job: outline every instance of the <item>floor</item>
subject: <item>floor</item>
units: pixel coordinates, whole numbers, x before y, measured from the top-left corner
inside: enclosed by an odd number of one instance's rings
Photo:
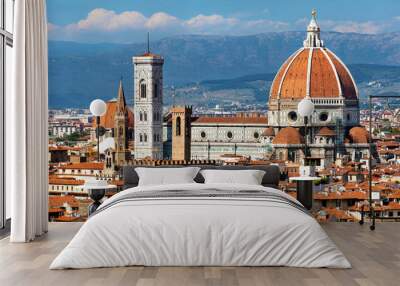
[[[354,267],[349,270],[327,269],[308,269],[280,267],[133,267],[101,269],[49,271],[48,267],[53,258],[59,253],[80,227],[82,223],[51,223],[47,235],[29,244],[10,244],[7,238],[0,240],[0,285],[5,286],[27,285],[32,286],[58,285],[56,286],[121,285],[152,286],[159,285],[175,286],[184,285],[223,285],[230,286],[241,285],[245,286],[278,285],[361,285],[400,285],[400,223],[383,222],[377,225],[376,231],[371,232],[367,225],[361,226],[355,223],[328,223],[323,226],[330,236],[345,254]]]

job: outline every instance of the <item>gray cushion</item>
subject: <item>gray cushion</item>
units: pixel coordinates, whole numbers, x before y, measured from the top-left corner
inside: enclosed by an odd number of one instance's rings
[[[278,188],[279,181],[280,177],[280,171],[278,166],[274,165],[269,165],[267,166],[263,165],[241,166],[216,166],[204,165],[202,166],[196,166],[202,169],[209,169],[232,170],[240,170],[251,169],[264,170],[266,173],[262,180],[262,185],[267,187]],[[138,185],[139,179],[138,175],[135,171],[135,167],[147,167],[154,168],[154,166],[124,166],[122,170],[122,175],[124,182],[124,189],[135,187]],[[199,172],[194,180],[198,183],[204,183],[204,178]],[[165,165],[161,166],[157,166],[157,168],[167,168],[188,167],[183,165],[182,166],[172,165]],[[194,166],[193,164],[189,166]]]

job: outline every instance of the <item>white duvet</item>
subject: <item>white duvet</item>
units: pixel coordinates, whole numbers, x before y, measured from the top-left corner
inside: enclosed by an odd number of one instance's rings
[[[104,202],[99,209],[103,209],[86,222],[68,245],[51,264],[50,269],[108,267],[135,265],[154,266],[280,266],[350,268],[350,264],[316,221],[309,215],[289,204],[255,198],[216,197],[153,198],[136,200],[118,201],[123,197],[137,192],[179,190],[204,191],[211,188],[230,191],[261,190],[294,201],[290,196],[278,190],[252,185],[206,184],[181,184],[160,186],[138,187],[121,192]]]

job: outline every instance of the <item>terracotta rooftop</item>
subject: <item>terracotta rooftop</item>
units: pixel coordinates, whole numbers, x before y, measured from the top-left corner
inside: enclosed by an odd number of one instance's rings
[[[272,144],[284,144],[289,145],[298,144],[302,144],[304,143],[304,139],[303,137],[296,128],[291,127],[287,127],[280,130],[275,137],[272,142]]]
[[[82,149],[79,147],[62,146],[49,146],[49,151],[79,151]]]
[[[86,162],[82,163],[71,163],[66,165],[62,165],[58,168],[61,169],[74,169],[97,170],[103,170],[104,168],[104,163],[102,162]]]
[[[162,57],[161,56],[150,52],[146,52],[146,53],[140,55],[137,57],[146,57],[159,58],[161,59]]]
[[[106,103],[107,107],[107,109],[105,115],[101,116],[100,119],[100,126],[101,126],[108,129],[114,128],[115,122],[115,114],[117,110],[117,105],[118,105],[116,100],[111,100]],[[125,107],[127,108],[128,116],[128,127],[134,127],[134,115],[132,111],[131,111],[129,107]],[[92,127],[95,128],[96,126],[96,120],[93,120]]]
[[[66,178],[53,177],[49,178],[49,184],[52,185],[82,185],[86,182],[83,180],[77,180],[73,178]]]
[[[336,135],[334,130],[331,129],[327,127],[322,127],[317,134],[319,136],[334,136]]]
[[[350,129],[349,134],[349,138],[351,141],[351,143],[361,144],[365,144],[368,143],[369,139],[368,141],[369,136],[368,131],[363,127],[358,126]]]
[[[389,204],[387,205],[378,205],[374,207],[374,210],[377,211],[385,211],[400,210],[400,203],[396,202],[389,202]],[[351,207],[350,206],[349,210],[357,211],[361,211],[362,208],[361,205],[355,205]],[[369,206],[367,205],[365,206],[364,207],[364,211],[369,211]]]
[[[378,141],[377,144],[378,147],[386,148],[390,148],[393,147],[391,148],[399,147],[400,145],[400,143],[395,141]]]
[[[273,136],[275,135],[275,131],[274,131],[273,127],[269,127],[267,128],[263,131],[262,136]]]
[[[67,195],[65,196],[49,196],[49,202],[48,200],[49,208],[50,209],[51,209],[63,207],[64,203],[66,203],[70,205],[72,207],[79,207],[79,201],[73,196]]]
[[[345,191],[343,192],[323,192],[315,193],[312,197],[316,200],[338,200],[336,199],[344,200],[355,199],[359,200],[363,200],[367,199],[367,194],[366,192],[356,191]]]
[[[340,209],[334,208],[322,208],[321,210],[325,211],[330,217],[333,217],[337,219],[349,221],[354,221],[355,219],[354,217],[350,215],[345,211]]]
[[[80,219],[80,217],[72,216],[61,216],[57,218],[56,217],[56,221],[63,222],[71,222],[76,221]]]

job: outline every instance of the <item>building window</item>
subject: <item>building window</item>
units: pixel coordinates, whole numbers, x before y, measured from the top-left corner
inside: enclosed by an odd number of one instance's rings
[[[320,121],[323,122],[327,121],[329,116],[328,117],[328,113],[324,112],[322,112],[319,116]]]
[[[139,136],[140,138],[140,142],[143,142],[143,135],[141,134]]]
[[[148,139],[147,134],[144,134],[144,142],[147,142]]]
[[[141,111],[139,114],[139,120],[142,121],[143,121],[143,114]]]
[[[234,138],[233,137],[233,133],[230,131],[227,132],[227,137],[230,139]]]
[[[154,84],[153,89],[153,97],[156,98],[158,97],[158,85],[156,84]]]
[[[203,138],[206,138],[206,134],[205,131],[202,131],[200,135],[202,139]]]
[[[255,139],[258,139],[259,137],[259,133],[258,132],[254,132],[254,135],[253,135]]]
[[[10,206],[6,204],[6,196],[7,191],[4,187],[4,164],[4,155],[5,153],[4,146],[1,142],[4,142],[4,133],[5,127],[3,119],[5,115],[4,102],[5,102],[4,98],[10,94],[11,90],[11,74],[12,64],[13,30],[14,0],[0,0],[0,119],[1,117],[0,123],[0,228],[5,227],[5,222],[10,216]],[[8,193],[7,196],[11,196]]]
[[[147,121],[147,112],[144,112],[144,121]]]
[[[144,80],[141,80],[140,83],[140,98],[146,98],[147,96],[147,88],[146,84]]]
[[[297,113],[294,111],[290,111],[288,114],[288,116],[289,120],[293,122],[297,121]]]
[[[176,136],[181,136],[181,118],[178,116],[176,120]]]

